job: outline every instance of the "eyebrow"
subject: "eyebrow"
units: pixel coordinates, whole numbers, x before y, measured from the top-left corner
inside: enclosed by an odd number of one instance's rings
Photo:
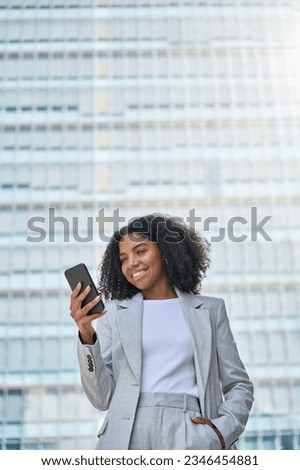
[[[147,245],[145,242],[141,242],[139,243],[134,247],[132,251],[135,250],[142,245],[148,246]],[[119,257],[123,256],[121,255],[126,255],[126,253],[122,252],[120,254],[119,252]]]

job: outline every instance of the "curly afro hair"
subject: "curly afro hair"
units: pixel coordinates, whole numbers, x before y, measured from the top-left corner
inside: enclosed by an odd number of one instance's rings
[[[98,269],[98,287],[100,295],[109,300],[130,298],[139,292],[138,288],[128,282],[121,271],[121,262],[119,258],[119,243],[124,234],[137,233],[158,244],[159,251],[165,263],[165,269],[170,282],[180,290],[184,292],[198,294],[201,288],[202,282],[210,263],[209,255],[210,247],[209,243],[203,238],[191,227],[183,223],[181,218],[165,215],[158,213],[154,213],[132,219],[127,226],[115,231],[108,244]]]

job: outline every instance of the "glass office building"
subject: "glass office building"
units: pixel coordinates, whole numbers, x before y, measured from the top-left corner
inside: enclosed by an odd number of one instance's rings
[[[94,277],[108,237],[116,226],[136,215],[159,211],[182,217],[203,233],[212,244],[212,263],[203,287],[203,294],[224,297],[241,356],[255,384],[256,398],[247,429],[239,441],[240,449],[300,449],[300,183],[300,64],[299,2],[291,0],[204,0],[200,1],[58,0],[0,0],[0,301],[0,449],[92,449],[96,441],[96,433],[103,416],[89,404],[81,389],[76,356],[76,328],[69,316],[69,290],[62,271],[78,262],[86,262]]]

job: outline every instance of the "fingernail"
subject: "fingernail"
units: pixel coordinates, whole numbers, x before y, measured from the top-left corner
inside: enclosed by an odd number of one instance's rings
[[[90,290],[90,286],[88,285],[85,290]]]

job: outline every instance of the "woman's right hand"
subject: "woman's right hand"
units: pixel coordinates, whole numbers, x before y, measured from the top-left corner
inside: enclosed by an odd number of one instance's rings
[[[80,334],[80,338],[83,344],[94,344],[94,337],[95,331],[92,325],[92,322],[97,319],[104,315],[106,312],[105,310],[91,315],[87,315],[89,311],[95,305],[99,302],[100,297],[96,296],[94,299],[84,306],[82,308],[81,304],[88,294],[90,290],[90,285],[80,294],[79,293],[81,289],[81,283],[79,283],[73,291],[70,298],[70,314],[77,326],[79,330]]]

